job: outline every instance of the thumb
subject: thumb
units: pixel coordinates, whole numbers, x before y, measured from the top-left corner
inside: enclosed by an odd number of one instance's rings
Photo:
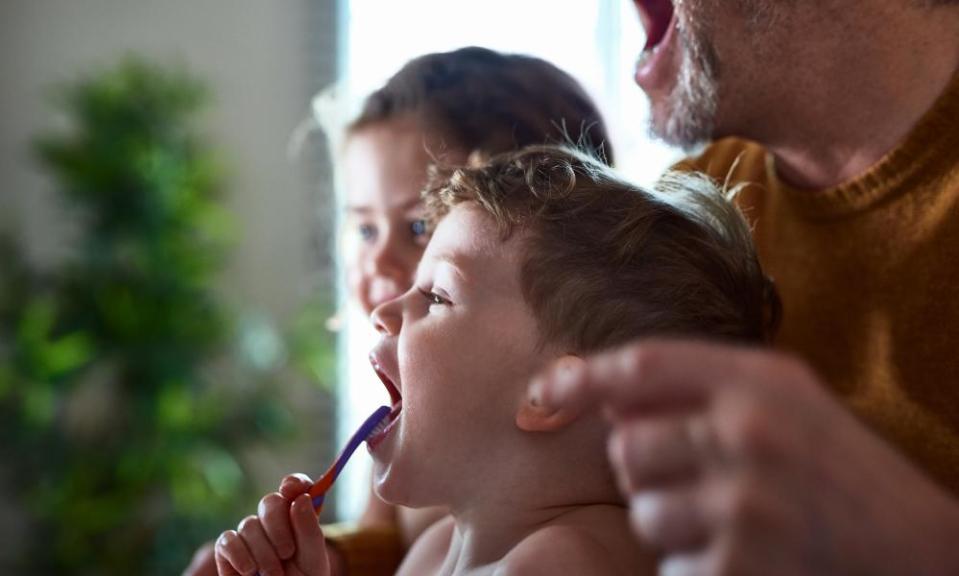
[[[281,495],[289,501],[293,500],[298,496],[308,491],[313,483],[310,477],[301,473],[286,475],[282,480],[278,490]]]

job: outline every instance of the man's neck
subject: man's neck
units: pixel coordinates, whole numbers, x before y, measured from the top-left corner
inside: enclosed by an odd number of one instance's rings
[[[778,175],[789,184],[806,189],[826,189],[861,175],[902,142],[925,113],[930,110],[959,69],[959,8],[932,9],[900,6],[896,12],[872,15],[874,19],[865,21],[864,30],[848,30],[845,35],[839,35],[819,62],[810,66],[809,82],[797,82],[787,88],[792,92],[763,112],[767,119],[756,130],[755,138],[767,147],[775,158]]]

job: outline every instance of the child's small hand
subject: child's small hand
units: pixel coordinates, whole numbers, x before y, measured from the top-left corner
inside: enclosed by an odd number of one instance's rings
[[[236,530],[225,531],[218,539],[215,547],[216,565],[220,576],[328,576],[330,569],[324,538],[312,506],[311,498],[306,493],[312,483],[305,475],[293,475],[285,477],[278,492],[267,495],[260,502],[258,509],[259,516],[250,516],[241,521]]]

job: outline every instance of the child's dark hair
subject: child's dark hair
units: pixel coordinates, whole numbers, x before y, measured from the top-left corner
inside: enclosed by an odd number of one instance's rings
[[[446,147],[488,156],[531,145],[573,143],[607,164],[612,164],[613,154],[605,124],[597,107],[579,83],[570,75],[544,60],[530,56],[500,53],[480,47],[468,47],[449,52],[424,55],[409,62],[367,98],[360,114],[348,127],[348,133],[354,133],[366,126],[397,118],[409,116],[418,121],[423,130],[440,136]]]
[[[672,174],[650,191],[620,180],[610,169],[578,151],[562,147],[540,146],[496,156],[483,165],[464,168],[434,179],[424,194],[433,225],[456,205],[471,203],[490,215],[505,238],[517,230],[527,235],[520,282],[526,299],[538,322],[543,343],[555,343],[574,353],[588,353],[650,335],[714,338],[736,342],[757,344],[770,341],[780,318],[780,303],[772,283],[761,270],[746,221],[731,201],[707,178],[691,174]]]

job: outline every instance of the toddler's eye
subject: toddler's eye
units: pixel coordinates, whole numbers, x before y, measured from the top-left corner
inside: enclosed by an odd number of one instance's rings
[[[437,305],[447,305],[451,303],[441,296],[433,292],[423,289],[419,289],[419,291],[424,297],[426,299],[430,306]]]

